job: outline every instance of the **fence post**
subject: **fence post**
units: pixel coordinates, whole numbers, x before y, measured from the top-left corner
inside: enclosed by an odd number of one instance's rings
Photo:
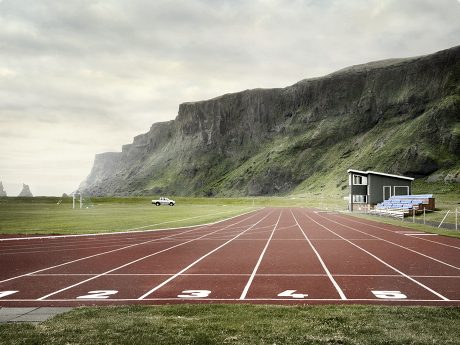
[[[458,230],[457,223],[458,225],[458,220],[457,222],[458,218],[458,209],[456,209],[456,230]]]
[[[424,222],[423,223],[425,226],[425,206],[423,210],[424,218],[423,216]]]

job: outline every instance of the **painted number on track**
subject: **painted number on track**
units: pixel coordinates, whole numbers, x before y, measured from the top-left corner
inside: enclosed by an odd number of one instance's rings
[[[304,298],[308,296],[308,294],[298,294],[300,293],[295,294],[294,292],[298,291],[296,290],[287,290],[277,295],[280,297],[285,297],[300,298]]]
[[[0,298],[13,294],[19,291],[0,291]]]
[[[109,298],[110,295],[113,295],[117,293],[119,291],[115,290],[99,290],[95,291],[92,291],[88,292],[88,295],[80,296],[76,298],[80,299],[102,299]]]
[[[372,292],[377,298],[388,299],[404,299],[408,297],[399,291],[372,291]]]
[[[211,291],[207,290],[184,290],[186,291],[182,291],[183,295],[178,295],[179,298],[200,298],[207,297],[210,295]]]

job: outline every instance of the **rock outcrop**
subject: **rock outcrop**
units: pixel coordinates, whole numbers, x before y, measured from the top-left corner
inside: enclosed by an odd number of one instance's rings
[[[372,170],[415,177],[424,177],[439,171],[460,169],[460,46],[430,55],[412,58],[386,60],[347,68],[320,78],[306,79],[286,88],[276,89],[257,89],[228,94],[208,100],[181,104],[176,120],[153,124],[148,132],[135,137],[132,144],[123,146],[122,152],[97,154],[91,173],[78,189],[91,196],[157,195],[162,194],[192,196],[236,196],[284,194],[318,189],[328,184],[341,191],[347,184],[346,169]]]
[[[25,184],[23,184],[23,188],[19,195],[17,196],[20,197],[33,197],[33,195],[30,190],[29,186]]]
[[[6,191],[4,191],[4,187],[3,186],[2,181],[0,181],[0,197],[6,197],[7,195]]]

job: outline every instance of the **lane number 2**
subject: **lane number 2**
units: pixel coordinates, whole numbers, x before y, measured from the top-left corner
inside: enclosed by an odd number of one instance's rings
[[[304,298],[308,296],[308,294],[301,294],[297,293],[293,293],[297,291],[298,290],[287,290],[277,295],[280,297],[288,297],[297,298],[299,299]]]
[[[85,295],[77,297],[79,299],[104,299],[109,298],[110,295],[113,295],[117,293],[119,291],[115,290],[95,290],[97,291],[92,291],[88,292],[88,295]]]
[[[211,291],[207,290],[186,290],[181,292],[183,293],[182,295],[178,295],[179,298],[199,298],[208,297],[211,293]]]
[[[372,291],[372,292],[377,298],[388,299],[404,299],[408,297],[399,291]]]

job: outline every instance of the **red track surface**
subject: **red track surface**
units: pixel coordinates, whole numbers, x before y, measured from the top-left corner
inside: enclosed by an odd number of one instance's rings
[[[0,306],[6,307],[197,303],[336,304],[380,304],[460,306],[460,240],[425,233],[334,213],[324,213],[304,208],[266,208],[218,223],[199,227],[169,230],[78,236],[0,238]]]

